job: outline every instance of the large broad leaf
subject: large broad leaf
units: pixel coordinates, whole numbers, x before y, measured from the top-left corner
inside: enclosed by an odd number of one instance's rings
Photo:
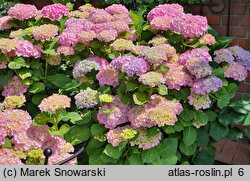
[[[148,150],[143,151],[142,154],[142,161],[145,163],[151,163],[156,160],[160,159],[160,154],[159,156],[158,151],[156,147],[152,148]]]
[[[76,145],[82,143],[84,141],[88,140],[90,136],[90,131],[88,127],[83,125],[75,125],[71,127],[69,131],[64,135],[65,139],[73,145]]]
[[[63,74],[57,74],[53,75],[47,76],[47,78],[51,83],[60,88],[62,88],[67,84],[71,82],[71,80],[67,75]]]
[[[165,158],[161,158],[157,160],[156,160],[152,163],[155,165],[175,165],[177,163],[178,159],[179,158],[175,155],[169,155]]]
[[[128,163],[131,165],[142,165],[143,164],[142,159],[140,154],[134,154],[130,155],[127,159]]]
[[[81,120],[80,120],[75,123],[80,125],[81,124],[85,124],[89,122],[90,120],[91,122],[92,116],[92,111],[85,109],[87,110],[82,111],[81,116]]]
[[[222,109],[226,107],[230,102],[230,101],[235,95],[238,88],[236,84],[232,83],[227,86],[228,87],[223,87],[222,89],[217,92],[216,91],[216,95],[218,98],[217,104],[220,109]]]
[[[228,133],[229,129],[228,131],[228,128],[217,122],[213,122],[210,127],[210,129],[209,133],[211,137],[217,141],[219,141],[226,137]]]
[[[5,84],[6,84],[10,81],[12,77],[14,72],[11,70],[6,73],[8,74],[4,74],[0,72],[0,81],[1,79],[0,84],[0,90],[2,90]]]
[[[179,146],[179,148],[182,154],[187,155],[185,156],[190,156],[194,154],[196,152],[197,146],[196,144],[195,144],[188,146],[183,143],[185,142],[181,142]]]
[[[249,126],[250,124],[250,113],[249,113],[246,118],[244,124],[245,125]]]
[[[105,144],[107,143],[105,142],[101,142],[97,140],[92,137],[89,141],[87,146],[86,149],[87,154],[90,155],[96,150],[101,147]]]
[[[138,93],[133,94],[133,99],[135,103],[135,104],[140,105],[142,105],[150,101],[150,100],[146,94],[137,92]]]
[[[106,132],[107,130],[103,125],[97,124],[93,124],[91,127],[91,134],[94,136],[102,134]]]
[[[103,154],[103,149],[97,149],[99,150],[94,150],[93,152],[89,154],[89,164],[92,165],[103,165],[107,163],[101,158],[102,152]]]
[[[181,117],[179,118],[185,122],[188,122],[193,120],[196,116],[196,113],[198,113],[194,110],[192,110],[184,109],[180,115],[179,117]]]
[[[45,86],[44,83],[39,82],[35,82],[37,83],[32,84],[30,88],[29,87],[29,92],[35,94],[41,92],[45,90]]]
[[[110,144],[108,144],[105,148],[103,152],[104,153],[110,157],[114,159],[119,159],[121,156],[125,148],[126,144],[127,143],[120,143],[119,146],[115,147],[114,147]]]
[[[158,90],[159,94],[164,96],[165,95],[169,94],[168,93],[168,89],[166,85],[160,85],[157,90]]]
[[[21,69],[17,71],[18,75],[21,79],[25,79],[32,76],[33,75],[33,71],[28,69]]]
[[[214,156],[209,155],[206,151],[205,151],[198,153],[194,159],[193,161],[195,165],[213,165],[214,161]]]
[[[17,58],[13,58],[15,59],[11,61],[8,65],[9,68],[14,70],[19,69],[23,67],[29,68],[30,64],[26,62],[25,61],[22,57],[15,57]]]
[[[170,134],[183,131],[184,130],[184,126],[183,126],[182,122],[178,121],[174,126],[166,126],[162,127],[163,131],[167,134]]]
[[[82,120],[82,119],[79,113],[75,112],[71,112],[67,113],[67,114],[62,116],[63,119],[69,119],[71,123],[72,122],[74,124],[78,121]]]
[[[207,145],[209,141],[209,135],[207,131],[203,128],[201,128],[197,130],[197,138],[196,142],[197,146],[201,146],[200,147]]]
[[[244,121],[246,117],[246,115],[242,114],[232,111],[227,111],[229,112],[225,112],[219,116],[219,121],[222,125],[226,126],[230,124],[243,124]]]
[[[183,132],[183,141],[186,146],[190,146],[191,145],[196,141],[197,137],[197,129],[193,128],[195,127],[189,126],[191,127],[186,127]]]
[[[248,100],[236,100],[232,102],[229,106],[235,110],[233,111],[239,112],[237,113],[248,114],[250,111],[250,99]]]

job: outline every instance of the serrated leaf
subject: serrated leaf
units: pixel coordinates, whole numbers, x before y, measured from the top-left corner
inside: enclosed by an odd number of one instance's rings
[[[135,103],[135,104],[140,105],[142,105],[150,101],[151,100],[147,97],[148,96],[142,93],[136,92],[138,93],[133,94],[133,99]]]
[[[47,76],[47,78],[51,83],[60,88],[62,88],[66,85],[65,84],[71,83],[71,80],[67,75],[63,74],[57,74],[53,75]]]
[[[191,145],[196,141],[197,137],[197,131],[194,127],[190,126],[191,127],[186,127],[183,132],[183,142],[186,146],[190,146]]]
[[[196,142],[197,146],[201,147],[207,145],[209,141],[209,135],[207,131],[202,128],[201,128],[197,130],[197,137]]]
[[[160,158],[160,154],[159,156],[157,149],[154,147],[155,148],[150,148],[152,149],[142,151],[142,161],[145,163],[151,163],[156,160]]]
[[[161,95],[163,95],[163,96],[168,94],[168,89],[166,85],[160,85],[157,90],[159,91],[157,92]]]
[[[21,79],[25,79],[32,76],[33,74],[32,70],[26,69],[21,69],[17,71],[18,75]]]
[[[217,122],[213,122],[210,127],[210,129],[209,133],[211,137],[217,141],[219,141],[226,137],[226,134],[227,136],[229,130],[228,129],[228,128],[224,126]]]
[[[250,113],[249,113],[246,118],[244,124],[244,125],[249,126],[250,124]]]
[[[29,92],[34,94],[39,93],[45,90],[45,86],[44,83],[38,82],[35,83],[34,82],[28,90]]]
[[[76,145],[81,143],[89,139],[90,135],[90,131],[88,127],[84,125],[75,125],[71,127],[69,131],[65,134],[64,138],[73,145]]]
[[[197,146],[196,144],[190,145],[191,146],[186,146],[182,141],[179,146],[179,148],[181,152],[182,153],[187,156],[191,156],[192,155],[196,152]]]
[[[82,118],[79,113],[75,112],[71,112],[67,113],[64,117],[63,115],[63,118],[66,118],[70,120],[70,122],[72,122],[74,124],[78,121],[82,120]]]
[[[13,60],[8,64],[8,68],[13,69],[14,70],[19,69],[23,67],[29,68],[30,64],[26,62],[25,61],[22,57],[15,57],[17,58],[13,58],[15,59]]]
[[[134,154],[130,155],[127,159],[129,164],[132,165],[142,165],[143,163],[141,157],[141,155],[139,154]]]
[[[108,144],[105,148],[103,152],[104,153],[114,159],[119,159],[121,156],[125,148],[126,144],[120,143],[120,144],[118,147],[114,147],[110,144]]]
[[[103,125],[97,124],[93,124],[91,127],[91,134],[94,136],[99,135],[106,132],[107,130]]]
[[[44,113],[41,113],[35,116],[34,119],[33,119],[36,125],[45,125],[48,121],[49,123],[51,119],[50,118],[48,114],[43,112]]]

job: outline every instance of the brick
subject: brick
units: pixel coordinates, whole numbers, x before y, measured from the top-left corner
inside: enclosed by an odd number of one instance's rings
[[[246,81],[247,82],[249,82],[250,84],[250,73],[249,73],[247,78]]]
[[[239,19],[240,21],[240,16],[231,16],[230,21],[230,25],[233,26],[238,26],[240,22]],[[222,16],[222,25],[227,25],[228,23],[228,17],[226,16]]]
[[[238,146],[233,159],[232,162],[232,164],[237,165],[248,165],[250,162],[250,147],[248,145],[242,144],[238,144]]]
[[[242,15],[246,14],[246,9],[247,9],[245,5],[233,5],[231,11],[232,15]]]
[[[234,38],[230,44],[230,46],[240,45],[239,44],[239,39],[238,38]]]
[[[246,49],[250,48],[249,40],[247,39],[240,39],[239,42],[239,46]]]
[[[238,91],[241,92],[250,93],[250,84],[246,83],[241,83],[239,86]]]
[[[230,28],[229,32],[230,36],[243,37],[247,36],[246,35],[246,29],[241,27],[230,27]]]
[[[241,19],[241,25],[246,26],[250,26],[250,17],[248,16],[243,16],[239,19]]]
[[[211,25],[220,25],[220,18],[221,20],[220,16],[213,15],[209,15],[208,17],[207,15],[208,23]]]
[[[221,36],[226,36],[227,34],[227,27],[225,26],[213,26],[214,29],[215,27],[215,29],[219,34]]]

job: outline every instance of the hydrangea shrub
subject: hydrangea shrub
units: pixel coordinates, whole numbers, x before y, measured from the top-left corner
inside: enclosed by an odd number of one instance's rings
[[[87,4],[74,11],[59,3],[43,7],[40,11],[33,5],[17,4],[9,9],[8,15],[0,18],[0,90],[2,90],[0,108],[0,164],[40,164],[44,162],[43,150],[50,147],[53,153],[49,160],[49,164],[54,164],[70,156],[83,142],[87,142],[85,154],[86,159],[71,160],[70,164],[213,164],[215,149],[212,144],[224,138],[237,139],[242,137],[242,132],[236,128],[231,127],[231,123],[249,123],[249,101],[232,102],[239,83],[245,80],[250,69],[250,53],[238,46],[227,47],[231,39],[219,37],[210,29],[205,17],[184,13],[183,7],[177,4],[163,4],[152,9],[147,15],[147,21],[143,20],[142,12],[129,11],[126,7],[120,4],[115,4],[101,10]]]

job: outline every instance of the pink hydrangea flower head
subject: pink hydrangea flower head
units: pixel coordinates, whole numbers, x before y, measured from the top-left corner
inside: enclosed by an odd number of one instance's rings
[[[134,46],[133,42],[131,40],[123,39],[116,39],[110,46],[114,51],[121,52],[126,51],[130,51]]]
[[[102,86],[106,85],[115,87],[119,85],[119,81],[118,72],[115,70],[109,67],[108,67],[105,69],[100,70],[96,76],[96,77],[99,82],[100,86]]]
[[[115,147],[119,146],[120,143],[123,142],[127,141],[126,137],[125,139],[122,133],[125,131],[123,130],[127,130],[131,129],[133,131],[131,126],[129,125],[127,125],[122,127],[118,126],[117,128],[109,130],[106,135],[106,136],[108,143],[112,144],[113,147]]]
[[[14,150],[12,150],[5,148],[1,148],[0,151],[0,165],[23,165],[23,164],[16,154],[14,154]]]
[[[33,37],[37,40],[44,40],[49,41],[49,40],[57,35],[58,35],[58,27],[56,25],[50,24],[46,24],[42,25],[34,29],[32,32]]]
[[[8,16],[10,16],[16,19],[20,20],[24,20],[29,19],[35,17],[37,13],[37,9],[34,5],[26,4],[21,4],[19,3],[15,5],[8,10]]]
[[[181,34],[186,38],[192,38],[199,37],[204,34],[207,29],[208,29],[208,24],[207,19],[208,18],[197,15],[187,14],[184,14],[184,13],[179,16],[175,18],[171,21],[170,30],[177,32]]]
[[[121,33],[129,30],[129,27],[127,23],[123,21],[115,21],[113,22],[114,26],[114,29],[119,33]]]
[[[60,109],[65,109],[70,107],[70,105],[71,99],[68,97],[64,95],[52,94],[54,95],[52,95],[48,97],[43,99],[39,106],[38,106],[41,111],[54,113],[55,112]]]
[[[178,4],[162,4],[164,5],[159,5],[154,8],[148,13],[147,18],[150,22],[151,21],[155,18],[158,17],[166,16],[166,15],[173,18],[177,17],[184,12],[184,11],[183,7]]]
[[[105,7],[105,11],[106,11],[110,14],[112,15],[117,14],[127,14],[129,13],[127,8],[123,5],[119,4],[114,4],[110,6],[109,5],[106,9]]]
[[[216,50],[214,53],[214,60],[216,63],[220,63],[225,62],[230,63],[234,62],[234,57],[233,55],[229,50],[225,49],[218,49],[220,50]]]
[[[41,57],[41,48],[37,46],[35,46],[30,42],[26,40],[19,40],[18,43],[16,51],[16,55],[18,56],[27,57],[32,57],[37,58]]]
[[[155,87],[165,83],[166,80],[162,74],[158,72],[151,71],[141,75],[138,80],[139,80],[139,82],[143,83],[141,84],[147,85],[151,87]]]
[[[78,41],[83,44],[86,45],[88,45],[90,42],[96,38],[96,34],[95,31],[82,31],[82,32],[78,34]]]
[[[70,46],[59,46],[57,49],[57,54],[62,54],[66,56],[74,55],[75,53],[74,48]]]
[[[144,49],[143,47],[141,54],[149,63],[158,64],[162,63],[163,61],[167,61],[168,59],[166,55],[166,53],[162,48],[156,47],[145,47]]]
[[[76,99],[75,103],[77,107],[89,108],[96,107],[94,106],[98,105],[99,101],[99,95],[98,91],[94,90],[92,90],[92,89],[88,87],[88,88],[82,91],[76,95],[75,96],[75,101]]]
[[[148,116],[149,108],[145,106],[135,106],[129,111],[128,115],[128,119],[131,124],[133,128],[147,127],[149,128],[154,126],[154,124],[150,122],[149,121]]]
[[[176,51],[174,47],[166,43],[162,43],[164,44],[160,44],[156,46],[155,47],[155,48],[160,49],[164,52],[165,52],[166,56],[169,58],[176,54]]]
[[[24,85],[23,85],[18,76],[14,76],[5,86],[4,84],[4,89],[2,93],[2,94],[4,97],[13,96],[20,96],[27,92],[28,86]]]
[[[43,143],[42,148],[43,149],[49,148],[52,149],[52,155],[54,155],[59,154],[62,150],[66,143],[66,142],[63,137],[57,136],[52,136],[48,137]]]
[[[212,74],[212,68],[209,64],[209,63],[203,60],[199,59],[193,59],[191,60],[186,62],[185,67],[189,72],[189,73],[197,78],[203,78]]]
[[[188,102],[189,104],[194,106],[196,110],[205,109],[206,109],[210,108],[211,104],[211,101],[208,94],[202,95],[200,95],[192,93],[191,94],[188,98]]]
[[[113,23],[109,22],[105,23],[100,23],[93,25],[92,30],[96,32],[96,33],[100,33],[105,30],[115,30],[115,25]],[[85,30],[88,31],[90,30]]]
[[[167,65],[169,68],[169,70],[164,76],[166,80],[166,85],[167,85],[169,89],[173,89],[180,90],[181,87],[184,86],[191,85],[192,83],[192,79],[190,75],[186,72],[183,65],[175,64],[177,63],[173,63],[171,64],[167,64]]]
[[[65,27],[67,28],[71,26],[75,26],[84,25],[84,23],[88,20],[84,19],[74,18],[69,18],[65,23]]]
[[[202,40],[201,38],[199,42],[200,42],[200,44],[208,45],[212,45],[216,43],[216,40],[214,36],[210,34],[205,34],[203,38],[202,36]]]
[[[229,64],[224,67],[224,76],[228,78],[231,78],[237,81],[243,81],[247,78],[248,74],[248,72],[246,68],[244,66],[237,62],[234,62]]]
[[[0,122],[0,146],[5,143],[6,138],[7,134],[5,129],[6,128],[2,126]],[[0,115],[1,117],[1,112]]]
[[[106,59],[99,57],[95,55],[90,55],[87,59],[91,61],[92,61],[96,62],[99,66],[99,70],[104,69],[107,67],[108,67],[109,63]]]
[[[75,46],[77,44],[78,40],[77,34],[75,33],[70,32],[66,32],[64,31],[58,38],[58,42],[60,45],[67,46]]]
[[[134,140],[130,142],[131,146],[139,146],[137,147],[144,149],[142,150],[147,150],[156,146],[159,144],[161,139],[162,139],[162,133],[160,132],[154,136],[150,137],[147,134],[147,129],[145,128],[141,128],[137,130],[139,134],[139,136]]]
[[[101,41],[102,42],[109,42],[115,40],[118,35],[117,31],[115,30],[105,30],[97,34],[97,39]]]
[[[106,128],[113,129],[117,126],[124,123],[128,122],[128,118],[127,116],[130,109],[130,106],[123,103],[118,96],[115,96],[113,101],[110,103],[103,105],[99,110],[97,116],[97,120],[98,120],[100,124],[104,124]]]
[[[192,60],[193,59],[200,59],[204,61],[208,62],[212,61],[212,58],[209,53],[207,49],[199,48],[194,48],[196,49],[189,50],[181,54],[178,62],[183,65],[187,62]]]
[[[157,30],[165,30],[165,31],[170,29],[170,25],[173,18],[169,16],[166,15],[164,16],[155,17],[151,22],[150,20],[150,25],[152,29]]]
[[[102,23],[111,22],[112,18],[112,15],[111,15],[103,9],[96,9],[90,13],[89,16],[89,20],[94,23]]]
[[[212,92],[217,92],[223,85],[223,84],[222,80],[217,77],[212,76],[214,77],[210,77],[202,79],[198,79],[195,81],[194,82],[191,88],[191,92],[195,93],[196,94],[203,95],[208,94]]]
[[[111,17],[113,17],[112,20],[113,21],[122,21],[127,24],[132,24],[133,20],[130,16],[129,14],[115,14]]]
[[[11,16],[2,16],[4,17],[0,17],[0,31],[7,30],[12,28],[12,25],[9,24],[9,21],[13,19],[12,18]]]
[[[69,14],[69,10],[68,7],[59,3],[55,3],[57,4],[48,5],[43,7],[41,11],[41,15],[44,17],[46,17],[52,20],[59,20],[63,17],[61,16],[66,16]]]
[[[10,53],[15,52],[18,42],[17,39],[16,39],[0,38],[0,50],[5,54],[10,54],[8,53],[12,54]]]
[[[31,139],[38,142],[42,143],[48,139],[51,135],[49,133],[48,129],[49,129],[48,125],[38,126],[34,126],[32,125],[27,131],[27,136]]]
[[[128,28],[130,29],[127,31],[128,36],[125,38],[132,41],[136,41],[137,37],[136,30],[132,28]]]

